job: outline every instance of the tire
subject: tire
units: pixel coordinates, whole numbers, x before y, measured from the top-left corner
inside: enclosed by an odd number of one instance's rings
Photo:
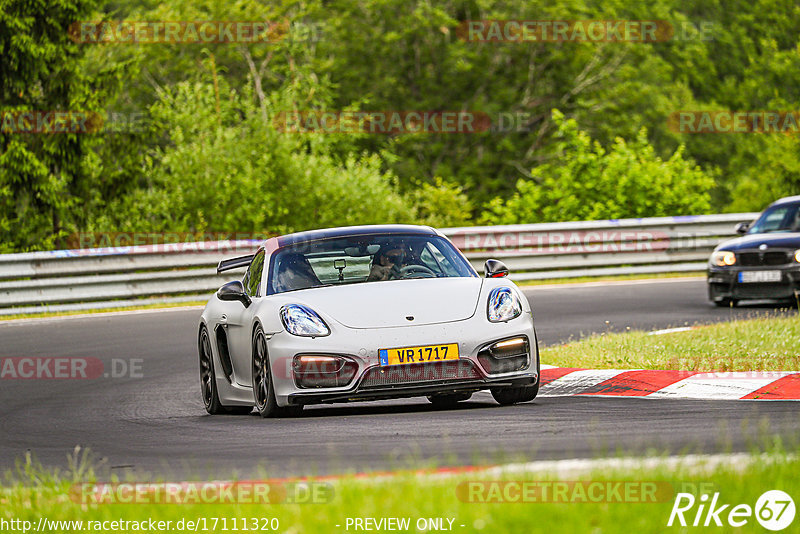
[[[455,406],[457,403],[468,400],[472,397],[472,392],[468,393],[460,393],[444,394],[428,396],[427,398],[434,406],[443,408]]]
[[[248,414],[252,412],[252,407],[225,407],[220,403],[216,382],[216,378],[210,339],[208,333],[207,328],[203,324],[199,334],[198,345],[200,369],[201,393],[206,411],[211,415],[228,414]]]
[[[724,298],[722,299],[713,301],[715,306],[720,307],[736,307],[738,303],[738,300],[729,298]]]
[[[538,394],[541,380],[540,363],[540,356],[538,346],[538,339],[534,331],[534,346],[536,347],[537,369],[537,380],[536,384],[525,386],[491,389],[491,393],[496,402],[504,406],[511,405],[524,402],[528,402],[534,400]]]
[[[501,405],[505,406],[534,400],[538,394],[539,388],[538,381],[537,384],[526,386],[502,388],[492,389],[491,393],[494,399]]]
[[[259,324],[255,331],[252,344],[252,385],[254,396],[255,406],[262,418],[289,417],[299,416],[302,411],[303,406],[279,407],[276,401],[267,345],[263,330]]]

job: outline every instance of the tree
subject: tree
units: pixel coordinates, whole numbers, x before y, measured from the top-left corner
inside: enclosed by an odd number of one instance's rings
[[[414,210],[396,190],[394,176],[381,170],[381,162],[377,156],[351,154],[340,160],[331,150],[333,138],[324,134],[305,135],[281,132],[275,125],[277,112],[292,108],[292,99],[300,96],[288,87],[257,97],[251,85],[236,91],[219,75],[216,85],[210,82],[182,82],[163,92],[160,100],[150,108],[154,130],[167,132],[168,143],[152,150],[149,167],[139,187],[110,207],[106,216],[97,220],[95,230],[211,232],[283,233],[314,228],[385,222],[411,222]]]
[[[553,120],[558,126],[558,158],[531,170],[531,180],[518,180],[515,194],[509,200],[495,199],[482,217],[485,224],[505,224],[661,216],[706,213],[710,208],[709,190],[714,186],[714,179],[689,160],[684,159],[682,146],[678,148],[668,160],[662,160],[648,142],[646,132],[643,128],[631,144],[619,137],[608,151],[579,129],[574,119],[565,119],[563,114],[554,109]]]
[[[3,0],[0,4],[0,109],[6,127],[0,130],[0,251],[24,250],[55,247],[69,233],[74,230],[83,216],[82,203],[94,193],[81,163],[94,139],[82,133],[58,133],[52,134],[20,133],[9,123],[19,112],[84,111],[97,111],[101,109],[102,91],[98,91],[99,81],[89,79],[80,66],[82,51],[79,45],[71,41],[68,32],[69,25],[88,16],[93,6],[90,0]]]

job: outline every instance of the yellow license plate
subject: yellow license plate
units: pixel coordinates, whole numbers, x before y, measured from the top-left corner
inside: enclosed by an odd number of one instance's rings
[[[379,351],[380,364],[383,366],[413,364],[449,360],[459,360],[458,344],[448,344],[421,346],[399,348],[381,349]]]

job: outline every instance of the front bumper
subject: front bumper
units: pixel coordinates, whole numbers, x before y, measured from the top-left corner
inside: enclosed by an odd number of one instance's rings
[[[331,325],[331,335],[312,339],[293,336],[285,332],[277,333],[269,340],[268,349],[272,366],[276,400],[280,406],[410,397],[535,384],[539,379],[539,357],[532,315],[524,311],[521,316],[506,323],[490,323],[478,314],[467,320],[449,323],[376,329],[357,329],[345,327],[341,324]],[[353,379],[347,384],[340,387],[308,388],[299,387],[289,364],[297,354],[321,354],[342,356],[357,363],[358,369]],[[378,349],[440,344],[458,343],[460,360],[380,367]],[[528,340],[528,360],[511,372],[489,373],[484,352],[489,344],[516,336],[525,336]]]
[[[358,390],[342,393],[327,393],[307,392],[290,394],[287,399],[289,405],[295,405],[378,400],[424,396],[428,395],[478,391],[495,387],[511,387],[533,385],[538,382],[538,374],[534,372],[531,375],[519,378],[503,378],[449,381],[443,381],[439,383],[413,384],[398,385],[378,389]]]
[[[716,302],[728,300],[777,300],[794,299],[800,290],[800,265],[793,265],[789,266],[732,267],[727,268],[709,267],[707,274],[708,288],[708,295],[710,300]],[[746,271],[768,271],[781,271],[781,280],[777,282],[760,282],[756,283],[740,282],[739,273]]]

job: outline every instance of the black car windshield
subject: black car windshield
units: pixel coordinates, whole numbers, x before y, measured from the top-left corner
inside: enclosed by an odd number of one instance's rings
[[[747,234],[755,234],[773,232],[800,232],[800,203],[794,203],[775,206],[767,209],[755,222],[748,230]]]
[[[371,234],[314,240],[291,245],[280,249],[273,254],[271,258],[268,285],[268,294],[273,294],[315,287],[420,278],[476,277],[477,273],[449,241],[439,236],[423,235]]]

